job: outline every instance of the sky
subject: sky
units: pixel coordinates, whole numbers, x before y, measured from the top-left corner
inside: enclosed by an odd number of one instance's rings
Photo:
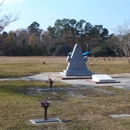
[[[124,22],[130,19],[130,0],[4,0],[4,2],[2,6],[0,6],[0,11],[1,9],[0,15],[0,19],[3,15],[14,14],[14,15],[18,14],[19,18],[18,20],[14,22],[9,24],[5,29],[4,31],[8,32],[10,31],[14,31],[18,29],[27,29],[27,27],[31,25],[35,21],[40,24],[40,29],[42,29],[46,31],[49,26],[53,27],[56,20],[59,19],[61,20],[65,18],[68,19],[74,19],[78,22],[82,19],[88,22],[92,25],[103,25],[103,28],[107,28],[109,32],[109,34],[114,33],[114,31],[117,27],[118,26],[123,25]],[[0,0],[1,3],[2,0]]]

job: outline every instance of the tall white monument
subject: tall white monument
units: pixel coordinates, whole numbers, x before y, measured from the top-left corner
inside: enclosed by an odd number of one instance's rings
[[[72,52],[71,56],[69,56],[67,57],[67,61],[69,62],[66,70],[62,70],[64,71],[59,73],[62,75],[69,76],[91,76],[92,74],[92,72],[87,69],[86,63],[88,59],[87,60],[87,56],[84,57],[83,55],[79,44],[76,44],[74,47],[73,51]]]

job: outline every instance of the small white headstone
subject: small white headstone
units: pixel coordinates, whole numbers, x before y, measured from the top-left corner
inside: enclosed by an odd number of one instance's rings
[[[114,79],[109,76],[105,74],[98,74],[100,75],[94,74],[96,75],[92,75],[92,81],[99,82],[116,82]]]
[[[130,117],[130,114],[112,114],[114,115],[109,115],[110,117],[115,118],[125,118]]]
[[[30,119],[30,122],[32,122],[32,124],[36,124],[49,123],[59,123],[57,122],[62,123],[62,121],[60,119],[56,118],[48,118],[47,120],[41,119]]]

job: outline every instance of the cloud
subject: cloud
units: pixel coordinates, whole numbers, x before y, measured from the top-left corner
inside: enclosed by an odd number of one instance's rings
[[[5,4],[9,4],[20,3],[25,1],[27,0],[4,0],[4,3]],[[3,0],[0,0],[0,4],[1,2],[2,4]]]

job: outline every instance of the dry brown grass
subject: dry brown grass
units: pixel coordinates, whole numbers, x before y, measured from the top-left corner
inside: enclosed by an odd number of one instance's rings
[[[13,77],[19,77],[36,74],[36,73],[49,72],[61,72],[65,69],[66,69],[68,62],[66,61],[66,57],[0,57],[0,78]],[[106,58],[105,62],[102,57],[97,58],[93,58],[89,57],[88,60],[87,65],[88,69],[95,73],[104,73],[108,74],[119,73],[129,73],[130,71],[130,66],[127,61],[126,58],[114,58],[114,62],[112,57],[109,62],[109,58]],[[93,65],[91,66],[90,64],[92,61]],[[45,64],[42,63],[45,62]],[[107,68],[108,70],[105,69]]]
[[[40,63],[47,62],[45,63],[57,61],[56,62],[66,61],[66,57],[55,57],[51,56],[53,57],[49,56],[50,57],[46,56],[42,57],[43,56],[39,57],[41,56],[32,56],[18,57],[12,57],[0,56],[0,64],[6,64],[21,63]]]
[[[49,84],[42,82],[35,81],[37,82],[17,81],[10,81],[8,82],[0,82],[0,113],[1,111],[0,120],[0,130],[129,130],[130,126],[130,118],[112,118],[108,116],[111,114],[121,114],[126,113],[130,114],[130,91],[115,88],[111,86],[105,87],[90,87],[86,88],[78,87],[74,87],[63,83],[57,82],[53,83],[55,88],[65,88],[59,91],[55,90],[51,92],[47,91],[39,94],[35,94],[35,90],[32,96],[27,94],[30,88],[48,88]],[[37,73],[44,72],[61,71],[66,68],[67,62],[65,61],[66,57],[30,57],[0,57],[0,73],[1,77],[15,77]],[[93,72],[100,73],[121,73],[130,72],[130,66],[126,60],[122,58],[115,58],[114,61],[108,59],[105,61],[101,58],[96,59],[94,58],[89,58],[88,62],[87,62],[89,70]],[[48,118],[55,117],[61,119],[64,123],[59,123],[40,125],[34,125],[29,122],[29,119],[42,118],[43,116],[43,110],[40,106],[40,101],[47,98],[51,105],[48,110]],[[108,67],[110,71],[103,70]],[[42,63],[44,60],[46,63],[44,66]],[[90,62],[93,62],[93,66],[90,66]]]
[[[60,58],[56,57],[0,57],[0,78],[19,77],[30,75],[33,75],[37,73],[48,72],[58,72],[62,71],[62,69],[66,68],[67,63],[65,59],[65,57]],[[45,64],[42,63],[45,62]]]
[[[119,114],[130,113],[130,91],[123,90],[111,87],[112,86],[104,87],[98,87],[82,88],[69,86],[66,84],[58,82],[55,82],[55,88],[64,88],[64,90],[58,91],[54,89],[52,92],[44,90],[42,94],[38,94],[34,91],[33,95],[27,94],[30,87],[35,89],[40,88],[46,88],[50,86],[44,82],[40,82],[14,81],[8,82],[0,82],[0,109],[1,113],[0,120],[0,127],[2,130],[6,129],[11,130],[20,130],[18,129],[25,130],[99,130],[129,130],[130,126],[130,118],[116,118],[114,119],[108,116],[111,114]],[[54,123],[42,125],[34,125],[29,122],[30,119],[43,118],[43,108],[40,107],[40,100],[47,99],[51,104],[48,110],[48,117],[51,118],[57,117],[63,121],[63,123]]]

